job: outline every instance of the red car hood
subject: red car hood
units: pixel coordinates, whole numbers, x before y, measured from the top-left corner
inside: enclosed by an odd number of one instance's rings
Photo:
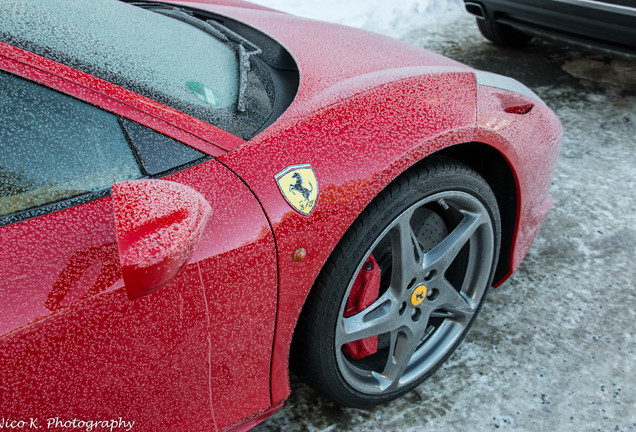
[[[300,83],[298,93],[293,103],[278,121],[302,116],[370,88],[407,77],[432,73],[456,72],[460,71],[469,72],[474,70],[467,66],[426,50],[371,32],[294,16],[240,0],[200,0],[196,1],[172,1],[183,5],[209,11],[241,21],[269,35],[283,45],[291,54],[298,65],[300,73]]]

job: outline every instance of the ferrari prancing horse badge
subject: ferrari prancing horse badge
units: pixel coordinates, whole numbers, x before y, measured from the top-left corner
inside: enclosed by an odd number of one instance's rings
[[[313,170],[309,164],[302,164],[287,167],[276,175],[275,178],[281,192],[289,204],[296,210],[304,215],[309,215],[313,209],[317,200],[318,192],[318,184],[316,176]]]

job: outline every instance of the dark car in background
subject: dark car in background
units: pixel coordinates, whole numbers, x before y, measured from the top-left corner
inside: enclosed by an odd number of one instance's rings
[[[534,36],[557,39],[583,46],[607,49],[629,55],[636,55],[636,0],[469,0],[464,0],[467,11],[476,16],[479,29],[484,37],[497,45],[508,46],[523,46]]]

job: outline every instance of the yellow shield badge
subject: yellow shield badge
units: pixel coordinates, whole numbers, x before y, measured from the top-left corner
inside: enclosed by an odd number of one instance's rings
[[[287,167],[276,175],[275,178],[283,196],[292,207],[303,215],[309,215],[313,209],[316,203],[318,195],[318,184],[316,176],[313,170],[309,164],[302,164]]]

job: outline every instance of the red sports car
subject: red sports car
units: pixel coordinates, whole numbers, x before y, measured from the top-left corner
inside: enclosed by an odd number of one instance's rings
[[[237,0],[162,1],[14,0],[0,2],[0,269],[0,419],[2,427],[56,430],[99,428],[142,431],[248,429],[279,409],[289,394],[289,365],[321,394],[347,406],[365,407],[391,400],[420,384],[454,351],[475,319],[489,286],[501,284],[521,262],[552,203],[548,191],[562,133],[558,119],[534,93],[515,80],[476,70],[433,53],[372,33],[300,18]]]

